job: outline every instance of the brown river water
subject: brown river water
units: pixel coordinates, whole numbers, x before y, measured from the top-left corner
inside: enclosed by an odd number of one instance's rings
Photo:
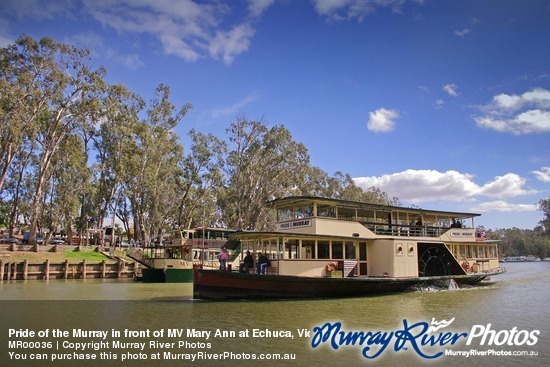
[[[323,300],[210,302],[192,299],[192,284],[148,284],[124,280],[82,280],[8,281],[0,282],[0,366],[7,366],[319,366],[421,366],[430,365],[463,366],[550,366],[550,262],[504,263],[507,272],[494,278],[486,285],[460,289],[420,289],[403,293],[371,297]]]

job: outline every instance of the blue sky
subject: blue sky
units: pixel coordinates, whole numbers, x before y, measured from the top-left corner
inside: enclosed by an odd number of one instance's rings
[[[312,163],[332,175],[337,171],[350,174],[362,188],[376,185],[405,204],[434,209],[482,213],[476,224],[491,228],[533,228],[542,218],[536,203],[550,197],[550,8],[549,0],[512,1],[358,0],[257,0],[243,1],[135,0],[82,0],[78,1],[0,0],[0,46],[4,47],[25,33],[37,39],[45,36],[91,49],[94,65],[106,66],[110,83],[123,83],[148,100],[160,82],[171,86],[173,102],[179,106],[189,102],[194,106],[176,130],[185,146],[190,128],[224,137],[226,128],[241,114],[269,125],[282,124],[309,149]]]

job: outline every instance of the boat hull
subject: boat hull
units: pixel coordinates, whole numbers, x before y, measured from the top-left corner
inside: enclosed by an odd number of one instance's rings
[[[143,268],[142,271],[142,279],[144,283],[189,283],[193,281],[193,272],[192,268],[184,269],[167,269],[147,268]]]
[[[370,277],[330,278],[247,274],[194,268],[193,297],[197,299],[221,300],[228,299],[299,299],[359,297],[387,293],[402,292],[414,286],[421,286],[453,281],[459,284],[477,284],[490,275],[489,273],[466,275],[407,278],[374,278]]]

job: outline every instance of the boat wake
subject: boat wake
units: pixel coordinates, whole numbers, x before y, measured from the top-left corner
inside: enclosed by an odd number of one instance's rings
[[[459,290],[461,289],[453,278],[448,280],[440,280],[427,283],[419,284],[410,287],[410,291],[417,292],[431,292],[450,291]]]

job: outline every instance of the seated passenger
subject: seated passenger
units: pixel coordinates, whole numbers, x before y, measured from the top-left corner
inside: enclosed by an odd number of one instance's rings
[[[271,265],[270,264],[270,263],[266,256],[264,255],[260,252],[258,252],[258,260],[256,266],[256,270],[257,274],[265,274],[265,268]]]
[[[248,273],[250,268],[251,268],[254,266],[254,262],[253,258],[250,253],[250,251],[248,251],[247,250],[246,255],[243,261],[244,262],[239,265],[239,271],[242,273]]]

